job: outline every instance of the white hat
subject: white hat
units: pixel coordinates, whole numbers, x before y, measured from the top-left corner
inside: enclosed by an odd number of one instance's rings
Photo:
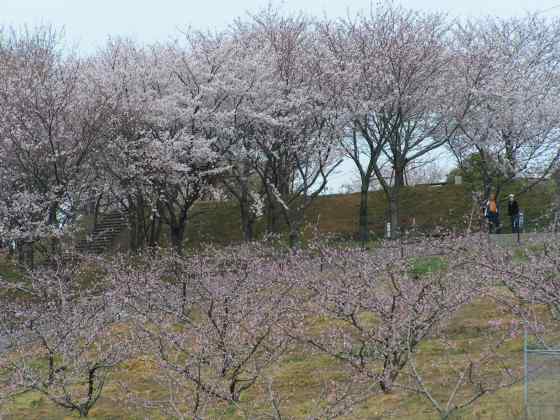
[[[509,194],[509,198],[514,198],[514,194]]]

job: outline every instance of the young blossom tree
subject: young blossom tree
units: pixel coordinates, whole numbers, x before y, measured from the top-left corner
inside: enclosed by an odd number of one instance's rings
[[[560,271],[560,258],[559,247],[557,243],[545,243],[542,249],[533,249],[529,247],[523,250],[527,260],[514,264],[516,256],[515,251],[498,249],[486,253],[484,258],[479,259],[480,266],[484,269],[488,276],[492,276],[499,282],[507,287],[518,300],[517,305],[511,306],[517,316],[523,316],[529,325],[540,319],[540,324],[545,321],[536,309],[542,304],[548,309],[552,319],[556,321],[560,320],[560,283],[558,275]]]
[[[442,420],[447,420],[476,403],[482,398],[514,385],[520,381],[522,376],[520,364],[512,361],[507,347],[519,338],[519,322],[515,319],[507,320],[498,319],[490,321],[488,327],[476,341],[480,341],[480,349],[461,352],[461,341],[457,342],[447,330],[449,325],[439,329],[431,347],[437,349],[437,363],[419,365],[421,361],[426,359],[421,348],[410,352],[407,371],[408,381],[401,381],[400,386],[404,389],[417,393],[427,400]],[[474,347],[478,345],[470,342],[469,346]],[[457,358],[459,352],[465,356]]]
[[[355,372],[367,378],[385,393],[392,392],[408,363],[410,354],[456,311],[473,299],[473,291],[468,280],[468,272],[465,266],[466,258],[460,258],[462,252],[453,246],[447,257],[450,269],[419,276],[414,272],[409,257],[402,258],[397,250],[387,250],[376,255],[354,252],[325,252],[323,259],[330,262],[331,268],[308,285],[315,297],[310,302],[309,312],[315,311],[329,322],[330,327],[318,337],[303,336],[302,340],[318,351],[328,354],[343,362]],[[418,248],[437,250],[426,241]]]
[[[55,269],[42,268],[31,271],[26,276],[27,282],[22,284],[2,282],[4,290],[16,290],[21,297],[16,303],[8,292],[2,296],[3,306],[0,335],[6,340],[8,353],[3,368],[8,378],[6,385],[10,394],[32,391],[43,395],[55,404],[76,413],[81,417],[87,416],[102,394],[111,374],[130,354],[122,333],[118,333],[119,312],[113,304],[111,290],[86,290],[79,285],[82,267],[69,265],[61,262]]]
[[[350,378],[347,380],[326,380],[322,382],[319,395],[315,398],[313,398],[306,410],[305,420],[331,420],[347,417],[370,397],[374,393],[368,385],[360,384],[360,381],[355,378]],[[264,409],[261,404],[240,407],[240,410],[247,419],[254,420],[281,420],[289,417],[290,400],[287,396],[283,396],[276,388],[273,379],[267,378],[266,385],[266,405]]]
[[[208,249],[203,253],[184,258],[174,255],[159,257],[148,262],[149,268],[113,270],[114,281],[124,292],[119,294],[126,297],[125,306],[135,321],[138,346],[154,357],[160,369],[162,382],[172,383],[174,387],[173,403],[166,406],[176,415],[200,418],[209,404],[239,404],[242,395],[260,379],[263,371],[271,366],[286,349],[289,341],[283,330],[289,321],[285,303],[291,289],[290,282],[281,282],[287,267],[266,257],[261,249],[252,247],[238,248],[221,250]]]

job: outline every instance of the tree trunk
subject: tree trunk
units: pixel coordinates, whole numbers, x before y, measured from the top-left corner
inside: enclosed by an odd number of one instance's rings
[[[400,194],[401,188],[404,183],[404,167],[395,167],[395,172],[394,185],[390,188],[388,196],[389,206],[389,218],[391,225],[391,239],[398,239],[401,233],[400,218]]]
[[[250,191],[249,180],[251,173],[251,166],[245,161],[241,169],[242,173],[239,179],[240,191],[239,198],[241,218],[241,223],[243,238],[244,242],[249,242],[253,240],[253,233],[254,217],[252,213],[250,199]]]
[[[392,390],[392,388],[391,386],[387,384],[385,380],[380,380],[379,383],[380,388],[383,393],[386,394],[390,394]]]
[[[57,229],[59,225],[57,217],[59,206],[58,202],[54,202],[49,208],[48,213],[48,225],[56,227]],[[46,258],[50,260],[53,255],[56,255],[58,247],[58,241],[57,237],[53,236],[50,239],[50,255]]]
[[[290,248],[294,250],[300,248],[301,246],[301,235],[300,231],[299,226],[295,225],[294,226],[290,228],[289,237],[289,244]]]
[[[553,230],[556,234],[560,229],[560,167],[552,175],[555,184],[554,205],[553,226]]]
[[[243,239],[245,242],[249,242],[253,240],[253,234],[254,218],[247,202],[245,203],[241,202],[240,205]]]
[[[31,241],[26,244],[27,250],[27,262],[28,266],[32,271],[34,268],[34,248],[33,241],[32,243]]]
[[[160,217],[158,217],[157,225],[156,227],[155,242],[156,244],[160,243],[162,228],[163,223]]]
[[[359,223],[359,239],[364,246],[369,240],[369,231],[368,208],[369,180],[362,180],[362,183],[360,197]]]
[[[282,220],[281,211],[279,208],[279,205],[274,197],[268,196],[267,199],[268,203],[267,208],[267,233],[277,234],[281,233]]]
[[[137,230],[136,211],[134,207],[130,207],[132,208],[129,208],[128,217],[130,231],[129,242],[129,247],[131,251],[135,251],[138,249],[137,246],[137,240],[136,236]]]
[[[492,191],[492,181],[491,177],[486,174],[484,174],[483,179],[484,197],[485,201],[489,199]]]
[[[182,224],[170,225],[170,232],[171,242],[178,255],[183,255],[183,244],[184,240],[185,224],[181,223]]]
[[[391,230],[390,234],[391,239],[398,239],[400,236],[400,228],[399,205],[399,193],[393,190],[390,194],[389,199],[389,215],[391,226]]]
[[[144,226],[145,222],[144,217],[144,205],[143,200],[139,198],[134,205],[130,207],[128,212],[130,228],[130,249],[133,251],[137,251],[144,248],[145,242],[145,231]]]
[[[152,212],[151,220],[150,229],[149,233],[148,246],[152,248],[156,246],[159,242],[160,237],[161,233],[161,219],[156,213]]]
[[[272,198],[267,193],[266,208],[266,215],[267,225],[266,229],[267,233],[274,233],[274,229],[276,224],[276,220],[275,222],[276,217],[274,208],[274,204]]]
[[[16,249],[18,265],[31,269],[35,268],[34,267],[34,251],[33,242],[29,241],[17,240],[16,243]]]
[[[56,225],[58,224],[57,215],[58,207],[59,207],[57,202],[55,202],[49,207],[48,214],[48,225],[53,226],[51,225]]]
[[[143,249],[145,246],[146,238],[145,231],[146,233],[145,226],[146,222],[145,213],[145,204],[143,199],[137,204],[140,204],[136,207],[137,213],[137,235],[136,233],[137,241],[137,249]]]
[[[402,161],[401,163],[396,163],[394,169],[393,167],[395,177],[392,186],[388,185],[385,188],[385,193],[389,202],[389,221],[391,224],[391,239],[398,239],[401,233],[400,216],[400,196],[401,188],[404,184],[404,171],[405,165]]]
[[[16,248],[18,265],[23,266],[25,262],[25,256],[23,246],[23,241],[21,240],[17,240],[16,243]]]
[[[90,415],[89,414],[90,407],[84,405],[80,405],[78,409],[78,413],[80,418],[86,418]]]
[[[93,208],[93,226],[92,230],[93,232],[96,228],[99,220],[98,221],[100,210],[101,202],[103,195],[104,194],[99,194],[96,200],[95,201]]]
[[[238,197],[240,205],[241,225],[244,242],[249,242],[253,240],[253,231],[254,219],[251,208],[250,203],[250,197],[248,181],[249,175],[244,173],[244,177],[241,179],[240,186],[240,193]]]
[[[480,168],[483,184],[483,197],[484,201],[488,200],[492,191],[492,179],[491,172],[490,163],[487,159],[485,152],[481,149],[479,149],[480,161]]]

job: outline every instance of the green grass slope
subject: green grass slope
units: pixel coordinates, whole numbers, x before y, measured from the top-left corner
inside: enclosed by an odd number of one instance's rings
[[[401,223],[405,230],[415,226],[421,230],[428,231],[438,226],[461,229],[466,226],[465,222],[473,210],[471,193],[464,185],[452,185],[432,186],[404,187],[401,196]],[[320,196],[307,210],[305,236],[309,237],[318,230],[322,234],[332,234],[349,240],[357,238],[360,198],[360,193]],[[197,204],[193,210],[187,232],[187,245],[195,245],[202,242],[231,243],[242,240],[239,209],[235,202],[203,202]],[[546,185],[538,185],[528,192],[519,196],[518,201],[525,214],[526,230],[540,229],[547,220],[546,215],[550,207],[553,191]],[[382,236],[387,218],[387,200],[382,190],[369,193],[369,221],[370,231],[376,236]],[[509,220],[507,216],[507,203],[502,201],[502,222],[505,226],[504,233],[509,233]],[[262,217],[258,222],[256,228],[257,238],[264,233],[265,221]],[[510,191],[505,191],[502,197],[507,197]]]

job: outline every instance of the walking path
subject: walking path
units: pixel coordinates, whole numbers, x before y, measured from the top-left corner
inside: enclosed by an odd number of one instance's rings
[[[560,238],[560,234],[550,233],[541,233],[530,232],[526,233],[520,233],[520,245],[540,244],[549,243],[556,241]],[[517,245],[517,234],[489,234],[490,239],[494,241],[498,244],[502,246],[510,246]]]

